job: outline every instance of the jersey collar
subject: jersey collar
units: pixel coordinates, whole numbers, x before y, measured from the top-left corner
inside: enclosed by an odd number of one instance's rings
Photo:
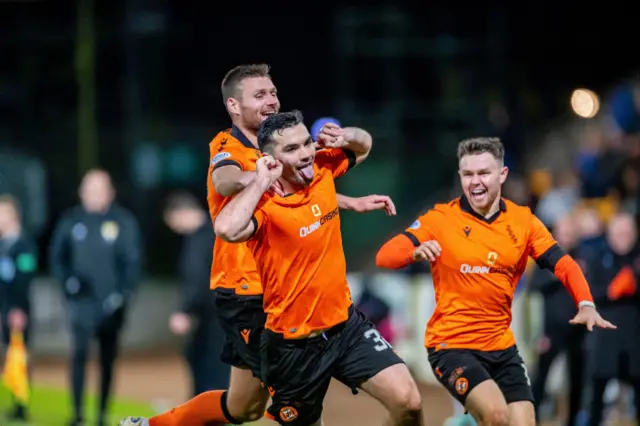
[[[253,149],[257,149],[256,148],[240,129],[234,125],[233,127],[232,125],[231,136],[232,136],[242,143],[245,147]]]
[[[461,210],[471,215],[480,220],[490,224],[494,222],[499,217],[501,213],[506,212],[507,208],[505,201],[501,198],[499,202],[499,211],[492,216],[488,218],[484,217],[473,210],[470,203],[464,195],[460,197],[459,202]]]

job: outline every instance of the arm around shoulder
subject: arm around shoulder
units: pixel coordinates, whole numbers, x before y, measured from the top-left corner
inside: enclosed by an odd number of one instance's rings
[[[242,171],[239,166],[235,166],[230,164],[231,165],[225,165],[214,169],[211,174],[212,183],[217,193],[222,196],[231,196],[236,194],[241,191],[255,179],[255,172]]]

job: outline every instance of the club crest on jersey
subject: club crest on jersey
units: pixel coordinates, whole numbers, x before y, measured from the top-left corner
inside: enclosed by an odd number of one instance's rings
[[[419,229],[421,225],[421,224],[419,220],[415,220],[411,225],[409,228],[412,229]]]
[[[211,165],[214,165],[227,158],[231,157],[231,154],[228,152],[220,152],[214,156],[211,161]]]

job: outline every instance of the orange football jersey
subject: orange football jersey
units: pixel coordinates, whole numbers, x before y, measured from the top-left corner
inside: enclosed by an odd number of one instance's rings
[[[216,238],[213,253],[213,260],[210,279],[210,289],[220,287],[234,289],[238,295],[258,295],[263,293],[260,279],[253,256],[245,243],[237,244],[232,244]],[[217,193],[212,182],[212,174],[215,169],[225,166],[232,167],[238,167],[243,171],[256,171],[256,161],[261,157],[261,154],[238,128],[234,127],[221,132],[210,142],[210,161],[207,184],[208,192],[207,196],[210,216],[213,224],[218,214],[233,197],[224,197]]]
[[[500,203],[500,211],[488,220],[474,212],[465,196],[445,204],[439,204],[418,219],[404,232],[417,246],[427,240],[437,240],[443,250],[440,257],[431,264],[436,303],[435,311],[428,323],[425,335],[425,345],[436,349],[461,348],[489,351],[506,349],[516,343],[510,327],[512,316],[512,303],[516,287],[527,265],[529,256],[536,259],[555,246],[556,242],[540,220],[532,214],[529,208],[520,206],[503,199]]]
[[[349,308],[352,302],[346,275],[346,262],[343,250],[336,190],[334,179],[344,174],[356,162],[353,153],[339,149],[317,151],[314,167],[315,174],[312,183],[304,189],[286,197],[266,196],[256,210],[253,219],[257,233],[247,242],[256,260],[264,289],[264,308],[267,315],[266,328],[290,338],[304,337],[315,331],[324,330],[347,320]]]

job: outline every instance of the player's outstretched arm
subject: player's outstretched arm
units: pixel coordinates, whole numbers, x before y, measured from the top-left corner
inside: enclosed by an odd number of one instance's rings
[[[366,130],[355,127],[351,127],[341,128],[337,125],[333,123],[326,123],[319,133],[316,144],[319,148],[340,148],[349,150],[355,154],[355,165],[359,164],[366,159],[370,152],[372,145],[372,136]]]
[[[541,268],[551,271],[560,280],[572,297],[579,309],[578,313],[569,323],[574,324],[583,324],[591,332],[594,327],[615,329],[615,326],[601,317],[596,309],[589,285],[580,266],[574,259],[558,246],[551,234],[538,218],[531,215],[531,230],[528,243],[531,255]]]
[[[378,267],[390,269],[400,269],[405,267],[414,262],[426,261],[435,262],[442,252],[442,249],[437,240],[437,235],[434,234],[433,229],[438,229],[444,218],[442,212],[434,208],[418,218],[410,227],[384,244],[378,252],[376,258],[376,263]]]
[[[360,213],[364,213],[379,210],[384,210],[388,216],[396,216],[396,209],[394,204],[390,197],[381,195],[371,195],[363,197],[349,197],[341,194],[337,194],[338,206],[341,209],[354,211]]]
[[[238,167],[234,165],[224,165],[226,166],[214,169],[211,175],[212,182],[217,193],[225,197],[234,195],[240,192],[255,179],[256,173],[252,172],[243,171]]]
[[[401,269],[412,263],[423,261],[435,262],[440,255],[442,250],[439,244],[436,240],[429,240],[421,243],[411,234],[406,232],[396,236],[383,245],[376,255],[376,266],[389,269]]]
[[[246,241],[255,233],[257,224],[252,220],[255,211],[264,194],[280,176],[282,172],[282,164],[270,156],[266,156],[259,159],[257,163],[257,172],[254,180],[250,183],[225,206],[215,219],[214,230],[217,236],[225,241],[234,243]]]

